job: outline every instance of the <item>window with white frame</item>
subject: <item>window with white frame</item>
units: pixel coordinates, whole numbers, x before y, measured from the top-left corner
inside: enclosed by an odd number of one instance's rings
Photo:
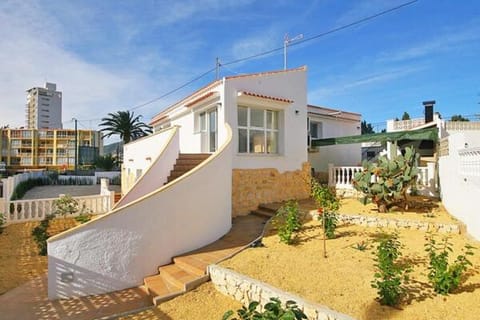
[[[279,154],[279,149],[278,145],[279,141],[279,111],[256,108],[253,108],[245,106],[238,106],[238,153],[259,154]]]

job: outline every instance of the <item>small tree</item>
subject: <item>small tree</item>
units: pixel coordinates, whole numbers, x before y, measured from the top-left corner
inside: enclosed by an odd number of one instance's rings
[[[455,121],[466,122],[471,121],[468,119],[463,117],[462,115],[458,114],[459,115],[454,115],[451,117],[451,121]]]
[[[57,199],[53,202],[54,210],[54,215],[61,215],[62,217],[66,217],[67,215],[71,215],[78,212],[79,210],[79,202],[69,195],[64,195]]]
[[[299,214],[299,209],[298,202],[294,200],[290,200],[280,208],[277,212],[274,220],[274,224],[277,229],[280,241],[286,244],[292,244],[294,241],[294,233],[300,230],[301,226],[301,220]]]
[[[371,123],[367,123],[366,120],[363,120],[361,123],[361,134],[371,134],[375,133],[375,132]]]
[[[117,159],[115,158],[110,154],[107,154],[103,156],[98,156],[95,160],[95,167],[107,171],[112,171],[117,165]]]
[[[410,270],[408,267],[399,265],[397,260],[401,255],[400,249],[401,245],[396,234],[391,235],[387,235],[380,240],[377,250],[375,259],[375,269],[374,280],[370,282],[372,287],[377,289],[377,292],[379,300],[382,305],[394,306],[398,304],[402,296],[405,292],[404,281],[408,280],[407,274]]]
[[[402,116],[402,120],[409,120],[411,119],[409,114],[405,111]]]
[[[353,184],[355,189],[364,193],[364,204],[366,204],[368,199],[377,205],[379,212],[385,213],[394,205],[403,202],[405,209],[407,205],[406,193],[409,188],[416,185],[418,172],[417,163],[419,156],[413,148],[407,147],[404,156],[400,155],[391,160],[384,156],[379,158],[377,162],[373,163],[365,161],[363,163],[363,171],[355,174]]]

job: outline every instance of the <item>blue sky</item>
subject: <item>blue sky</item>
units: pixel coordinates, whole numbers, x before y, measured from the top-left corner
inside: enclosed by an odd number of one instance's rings
[[[24,124],[25,89],[42,85],[45,81],[54,82],[63,93],[63,118],[65,127],[72,127],[71,117],[81,119],[80,128],[96,128],[99,120],[109,112],[128,109],[160,96],[214,67],[216,56],[224,63],[280,47],[287,32],[292,37],[301,34],[308,38],[402,4],[409,0],[357,0],[353,1],[321,0],[266,0],[262,1],[244,0],[112,1],[49,1],[5,0],[0,3],[0,125],[20,126]],[[375,124],[400,116],[406,111],[413,117],[423,117],[422,101],[434,99],[437,103],[435,108],[445,118],[455,114],[472,115],[480,113],[480,2],[475,0],[452,1],[420,0],[413,4],[354,27],[290,47],[288,53],[288,67],[308,66],[308,103],[361,113],[364,119]],[[281,50],[272,54],[220,68],[220,76],[283,69],[283,54]],[[146,121],[171,103],[214,79],[213,72],[172,95],[135,110]]]

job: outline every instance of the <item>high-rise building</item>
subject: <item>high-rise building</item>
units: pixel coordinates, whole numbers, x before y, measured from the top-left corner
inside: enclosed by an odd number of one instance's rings
[[[45,82],[45,88],[37,87],[32,88],[27,91],[26,120],[26,127],[29,129],[62,129],[62,94],[60,91],[56,91],[56,84]]]

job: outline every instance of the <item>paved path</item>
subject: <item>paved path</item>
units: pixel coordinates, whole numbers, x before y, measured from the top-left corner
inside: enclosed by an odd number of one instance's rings
[[[100,194],[100,184],[95,185],[57,185],[41,186],[35,187],[27,192],[23,198],[24,199],[34,199],[51,198],[55,198],[59,196],[59,194],[68,194],[72,196],[80,196],[95,195]],[[120,186],[114,185],[110,185],[108,189],[116,192],[120,192]]]
[[[142,288],[132,288],[107,294],[80,298],[50,301],[47,297],[47,275],[30,281],[23,285],[0,295],[0,320],[46,320],[55,319],[90,320],[151,306],[152,298],[146,294]],[[194,255],[216,255],[219,261],[230,256],[256,239],[262,233],[266,219],[255,216],[250,215],[234,218],[230,232],[215,242],[205,247],[190,253]]]

